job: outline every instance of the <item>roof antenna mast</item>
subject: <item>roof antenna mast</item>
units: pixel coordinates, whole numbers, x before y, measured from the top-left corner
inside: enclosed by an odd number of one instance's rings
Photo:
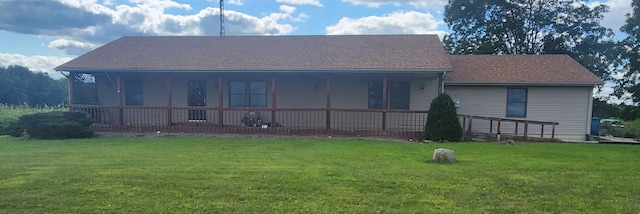
[[[224,36],[225,35],[224,18],[224,0],[220,0],[220,4],[219,8],[220,12],[220,36]]]

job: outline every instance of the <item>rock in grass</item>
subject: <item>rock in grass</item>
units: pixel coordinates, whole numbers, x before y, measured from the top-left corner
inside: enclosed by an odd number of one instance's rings
[[[442,148],[437,148],[439,149],[435,149],[433,154],[432,161],[432,162],[437,163],[441,163],[448,164],[457,162],[455,155],[455,153],[453,150]]]

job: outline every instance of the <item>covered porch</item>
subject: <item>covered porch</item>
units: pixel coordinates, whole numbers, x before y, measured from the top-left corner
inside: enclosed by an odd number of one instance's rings
[[[427,116],[427,110],[432,99],[442,92],[442,73],[420,74],[395,74],[373,73],[359,74],[313,73],[261,73],[257,72],[237,73],[215,73],[193,72],[187,73],[165,72],[137,72],[133,73],[109,72],[78,73],[69,76],[91,75],[94,79],[92,87],[87,87],[76,78],[71,78],[71,109],[88,112],[95,121],[93,128],[98,131],[169,132],[256,134],[309,135],[366,136],[421,139]],[[549,122],[460,115],[460,120],[467,136],[476,137],[483,134],[489,137],[498,133],[515,137],[554,138],[556,123]],[[87,91],[95,90],[95,99],[77,98],[77,94],[87,95]]]
[[[442,73],[400,73],[396,74],[376,73],[310,73],[240,72],[226,73],[194,72],[73,72],[71,76],[71,109],[88,112],[95,120],[94,129],[104,131],[159,131],[182,132],[227,133],[321,134],[332,135],[404,137],[419,138],[422,134],[428,108],[432,99],[442,92]],[[83,75],[90,75],[94,80],[91,87],[77,79]],[[95,95],[93,99],[79,98],[78,94],[86,96],[87,90]]]

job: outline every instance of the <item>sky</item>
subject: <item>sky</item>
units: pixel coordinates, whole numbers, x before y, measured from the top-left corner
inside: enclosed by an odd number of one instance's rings
[[[32,70],[46,72],[56,79],[62,77],[53,68],[106,43],[123,36],[148,35],[219,35],[219,0],[0,0],[0,66],[17,65],[26,66]],[[224,10],[226,35],[321,35],[344,34],[437,34],[441,37],[450,32],[443,20],[443,12],[448,0],[225,0]],[[619,28],[624,24],[625,14],[629,13],[631,0],[597,0],[588,4],[607,4],[610,8],[602,23],[620,35]]]

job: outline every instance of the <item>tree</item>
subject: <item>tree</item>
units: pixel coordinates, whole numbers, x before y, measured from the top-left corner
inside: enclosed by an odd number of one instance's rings
[[[626,14],[626,24],[621,27],[621,31],[627,34],[627,37],[622,41],[623,53],[623,57],[625,60],[625,66],[627,70],[617,89],[616,93],[620,96],[626,92],[631,93],[631,99],[636,103],[640,102],[640,49],[640,0],[633,0],[631,4],[632,8],[632,13]]]
[[[619,118],[621,114],[620,105],[616,104],[607,103],[606,99],[593,98],[593,109],[592,116],[595,118]]]
[[[458,118],[456,108],[450,96],[444,93],[436,97],[431,103],[425,127],[425,139],[437,141],[443,141],[458,142],[462,137],[462,127]]]
[[[445,36],[444,41],[445,47],[450,54],[567,54],[597,75],[605,80],[610,79],[610,74],[618,64],[618,52],[613,31],[600,25],[603,15],[608,11],[608,7],[604,5],[591,7],[581,0],[450,0],[449,4],[445,6],[445,21],[453,33]]]
[[[0,102],[12,105],[27,104],[31,106],[40,105],[59,105],[66,101],[68,96],[66,80],[54,80],[42,72],[38,73],[30,71],[28,68],[20,66],[10,66],[6,67],[0,67],[0,96]]]

